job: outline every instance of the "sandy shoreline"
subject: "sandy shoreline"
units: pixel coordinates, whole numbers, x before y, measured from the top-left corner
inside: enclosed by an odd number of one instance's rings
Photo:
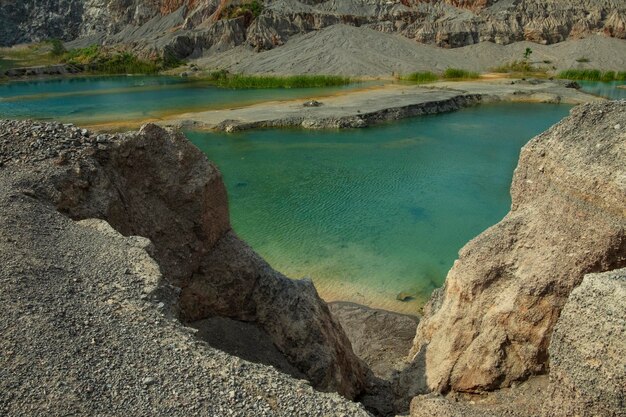
[[[166,119],[160,124],[192,129],[215,129],[229,132],[255,128],[278,127],[296,127],[313,129],[328,128],[345,128],[364,127],[378,123],[426,114],[431,114],[452,111],[464,107],[486,102],[526,102],[580,104],[587,102],[597,102],[605,99],[568,87],[566,81],[546,80],[489,79],[454,82],[440,82],[418,86],[394,84],[382,87],[356,91],[324,98],[318,107],[306,107],[303,100],[268,102],[235,109],[215,110],[181,114]]]

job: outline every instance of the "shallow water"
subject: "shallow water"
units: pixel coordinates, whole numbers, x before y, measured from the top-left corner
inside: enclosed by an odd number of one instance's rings
[[[565,116],[570,106],[530,104],[500,104],[479,106],[454,113],[419,118],[362,130],[331,131],[267,130],[230,134],[188,132],[189,138],[217,163],[223,173],[229,192],[233,228],[275,268],[291,277],[311,277],[325,299],[342,299],[393,310],[416,313],[434,288],[442,284],[460,248],[472,238],[501,219],[510,207],[509,187],[520,149],[528,140]],[[411,293],[415,298],[408,302],[396,301],[399,292]]]
[[[577,81],[581,86],[583,91],[596,95],[608,98],[613,100],[617,100],[626,99],[626,89],[617,87],[626,85],[626,81],[617,81],[605,83],[606,82]]]
[[[235,90],[214,87],[206,83],[175,77],[151,76],[117,76],[113,77],[85,77],[44,80],[23,81],[0,84],[0,118],[25,118],[52,119],[80,124],[117,123],[163,118],[169,114],[241,106],[269,100],[284,100],[332,94],[373,85],[377,83],[365,83],[339,87],[287,89],[241,89]]]

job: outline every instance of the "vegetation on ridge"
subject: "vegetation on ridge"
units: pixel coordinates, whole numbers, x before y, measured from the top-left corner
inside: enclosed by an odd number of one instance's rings
[[[144,59],[126,51],[121,51],[96,45],[70,50],[66,50],[61,40],[51,39],[37,44],[8,48],[0,48],[0,73],[9,69],[16,68],[65,64],[74,65],[87,72],[107,74],[155,74],[163,70],[175,67],[181,64],[179,60],[166,56],[153,59]]]
[[[228,19],[240,17],[244,17],[255,18],[259,16],[263,10],[263,4],[257,0],[250,0],[238,5],[230,5],[221,11],[221,18],[226,18]]]
[[[85,48],[74,49],[65,53],[63,57],[63,62],[71,64],[84,66],[86,70],[97,73],[114,74],[155,74],[161,71],[178,66],[181,62],[171,57],[170,58],[142,59],[131,53],[126,51],[121,51],[109,50],[97,45],[93,45]]]

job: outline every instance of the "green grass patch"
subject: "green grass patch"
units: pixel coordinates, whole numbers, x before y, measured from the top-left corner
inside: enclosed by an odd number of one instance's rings
[[[314,75],[284,76],[252,76],[236,74],[231,74],[223,70],[210,73],[207,79],[217,86],[236,89],[251,88],[261,89],[264,88],[311,88],[348,85],[353,82],[352,78],[339,76]]]
[[[402,81],[406,81],[419,84],[424,83],[428,83],[437,81],[440,77],[436,74],[432,72],[428,71],[421,72],[416,72],[401,76],[398,78]]]
[[[571,69],[563,71],[558,74],[558,77],[562,79],[596,81],[606,82],[617,81],[626,81],[626,71],[621,72],[609,71],[604,72],[596,69]]]
[[[96,45],[66,51],[62,42],[56,39],[52,39],[41,43],[9,48],[0,48],[0,73],[13,68],[40,66],[46,66],[65,63],[79,66],[92,73],[105,74],[154,74],[167,69],[179,66],[181,62],[168,55],[154,60],[142,59],[129,52],[112,50]]]
[[[479,73],[456,68],[449,68],[444,71],[442,77],[445,79],[450,80],[454,80],[475,79],[480,78]]]
[[[142,59],[129,52],[109,50],[97,45],[93,45],[85,48],[71,50],[64,54],[63,61],[70,64],[81,65],[85,67],[89,72],[108,74],[155,74],[161,71],[178,66],[181,62],[171,57],[152,60]]]
[[[243,16],[253,19],[259,16],[263,10],[263,4],[257,0],[250,0],[242,3],[238,5],[231,5],[226,8],[222,11],[221,18],[231,19]]]

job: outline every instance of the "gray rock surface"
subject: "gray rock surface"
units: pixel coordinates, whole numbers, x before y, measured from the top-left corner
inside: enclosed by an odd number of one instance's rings
[[[0,126],[0,176],[3,180],[2,197],[6,199],[5,208],[14,196],[32,196],[28,209],[35,205],[63,224],[73,224],[69,219],[79,220],[96,218],[104,220],[124,236],[141,236],[140,242],[152,242],[149,252],[163,275],[159,288],[169,289],[175,294],[161,299],[163,311],[176,318],[194,321],[218,315],[254,323],[264,332],[289,363],[301,372],[319,389],[337,391],[352,399],[363,389],[366,367],[353,353],[348,340],[309,281],[293,281],[275,272],[230,230],[226,195],[219,170],[180,134],[171,133],[153,125],[145,125],[140,132],[118,135],[97,135],[70,125],[31,122],[1,121]],[[37,298],[47,284],[46,272],[19,265],[37,263],[37,256],[27,260],[28,247],[21,261],[13,264],[28,278],[29,286],[43,286],[14,313],[23,315],[27,304],[45,302]],[[81,259],[91,260],[93,253],[75,255],[68,261],[65,256],[71,250],[53,251],[54,246],[41,244],[42,255],[62,271],[72,270]],[[99,266],[97,260],[108,255],[106,251],[80,268],[95,270],[89,285],[92,298],[97,297],[99,286],[108,284],[107,266]],[[44,221],[30,225],[30,234],[18,237],[27,243],[35,236],[47,237],[51,232]],[[30,211],[17,218],[7,207],[0,225],[19,229]],[[37,327],[50,320],[50,315],[64,316],[63,304],[59,302],[52,310],[38,317]],[[18,334],[14,321],[9,321],[7,331]],[[115,324],[114,331],[124,331],[124,322]],[[11,246],[4,246],[3,256],[11,256]],[[11,280],[12,271],[2,273],[4,280]],[[20,347],[29,341],[8,341]],[[57,240],[63,239],[64,229],[59,229]],[[80,241],[71,240],[72,247],[81,246]],[[13,296],[11,287],[7,287],[7,297]],[[48,336],[61,342],[58,335]],[[74,291],[60,287],[59,291]],[[54,291],[46,299],[54,298]]]
[[[102,220],[74,221],[63,215],[29,188],[29,183],[16,184],[3,169],[0,174],[0,289],[0,414],[8,416],[92,415],[111,416],[131,415],[204,416],[368,416],[361,406],[348,401],[338,395],[316,392],[306,381],[296,380],[267,366],[250,363],[212,348],[196,338],[194,329],[182,326],[178,320],[167,317],[158,288],[163,278],[156,263],[149,254],[151,247],[148,239],[122,236]]]
[[[493,1],[407,0],[401,1],[369,0],[315,1],[281,0],[263,0],[264,9],[258,17],[250,16],[215,19],[219,1],[170,0],[27,0],[0,3],[0,46],[57,37],[66,40],[84,39],[83,44],[104,42],[108,44],[119,43],[148,55],[153,53],[172,54],[180,58],[195,57],[243,45],[257,51],[270,49],[283,45],[294,35],[307,33],[338,24],[368,27],[380,32],[395,33],[412,40],[441,47],[452,48],[486,42],[505,44],[526,40],[542,44],[548,44],[598,33],[622,39],[626,38],[626,7],[621,0],[527,0],[521,1],[501,0]],[[240,3],[235,1],[221,1],[223,7]]]
[[[610,270],[626,266],[626,175],[623,164],[626,160],[625,101],[582,105],[573,109],[570,116],[529,142],[522,150],[511,188],[512,208],[505,218],[466,245],[448,275],[444,287],[433,296],[418,327],[412,354],[419,361],[424,361],[428,387],[441,392],[453,391],[474,392],[497,389],[548,371],[550,341],[555,324],[572,290],[580,285],[586,273]]]
[[[166,125],[189,126],[196,128],[210,128],[229,132],[262,127],[299,127],[308,129],[341,128],[362,128],[384,122],[422,115],[434,114],[454,111],[483,102],[498,101],[557,103],[567,103],[574,104],[607,100],[566,87],[566,81],[530,80],[526,81],[505,79],[489,81],[479,80],[471,81],[437,82],[426,86],[404,85],[391,85],[378,88],[368,88],[339,95],[321,98],[325,105],[317,107],[303,107],[300,101],[268,102],[235,109],[213,110],[175,115],[161,122]]]
[[[548,391],[549,400],[545,403],[543,415],[548,417],[577,415],[583,417],[599,416],[614,417],[626,415],[626,268],[600,274],[592,274],[585,276],[582,284],[573,291],[563,309],[554,331],[549,349],[550,357],[550,387]]]
[[[373,309],[353,303],[343,302],[331,302],[329,307],[334,317],[339,321],[350,340],[356,355],[363,359],[376,376],[390,381],[395,373],[403,368],[406,362],[406,354],[411,347],[419,319],[418,317],[381,310]]]

